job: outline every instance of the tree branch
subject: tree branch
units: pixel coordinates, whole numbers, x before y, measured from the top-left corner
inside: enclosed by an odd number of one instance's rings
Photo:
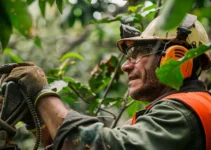
[[[162,0],[157,0],[156,4],[157,2],[157,10],[154,16],[155,19],[159,14],[160,12],[160,9],[159,9],[162,5]]]
[[[121,53],[119,59],[117,66],[115,69],[114,74],[105,92],[102,98],[102,100],[98,106],[98,110],[97,108],[95,115],[96,117],[99,112],[99,108],[101,108],[102,103],[103,105],[104,100],[106,97],[111,87],[111,85],[112,85],[117,73],[118,73],[119,68],[122,60],[124,56],[125,55]]]
[[[61,56],[73,49],[77,46],[79,45],[86,40],[86,39],[90,34],[92,30],[92,27],[88,26],[81,35],[79,35],[77,39],[76,37],[74,41],[70,40],[72,41],[66,41],[68,42],[67,46],[68,44],[68,47],[62,50]]]
[[[69,82],[68,84],[68,88],[69,86],[77,96],[84,102],[88,104],[91,104],[85,100],[84,99],[76,89],[72,86],[71,82]],[[99,110],[100,108],[100,110],[105,112],[113,116],[113,119],[116,119],[116,116],[112,113],[104,109],[98,107]]]
[[[117,127],[116,126],[117,124],[122,115],[126,108],[127,108],[136,101],[134,100],[127,104],[127,101],[129,96],[129,92],[127,91],[124,97],[124,100],[123,105],[122,105],[118,115],[117,116],[117,117],[112,123],[110,127],[111,128]]]

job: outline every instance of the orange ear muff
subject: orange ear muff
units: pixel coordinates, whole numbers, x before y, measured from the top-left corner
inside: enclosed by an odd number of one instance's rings
[[[165,60],[172,59],[177,60],[183,57],[188,50],[184,47],[179,45],[175,45],[170,47],[165,51],[165,55],[163,56],[162,57],[160,62],[160,66],[166,63],[167,63],[169,62]],[[184,78],[187,78],[191,76],[193,67],[193,59],[191,59],[187,61],[180,66],[180,70]]]

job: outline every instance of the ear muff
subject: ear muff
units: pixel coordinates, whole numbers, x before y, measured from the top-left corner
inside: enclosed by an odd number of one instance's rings
[[[173,45],[175,46],[170,46],[165,52],[165,54],[161,57],[160,66],[166,63],[167,63],[169,62],[165,60],[172,59],[177,60],[183,57],[188,50],[184,47],[179,45]],[[184,78],[187,78],[191,76],[193,67],[193,59],[191,59],[187,61],[180,66],[180,70]]]

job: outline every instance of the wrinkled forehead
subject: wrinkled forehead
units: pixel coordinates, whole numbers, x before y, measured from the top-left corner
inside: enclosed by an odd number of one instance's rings
[[[157,40],[140,41],[131,41],[127,40],[129,41],[125,41],[123,51],[124,54],[127,54],[128,50],[130,50],[132,47],[135,51],[136,49],[140,51],[140,50],[144,49],[142,50],[146,50],[148,49],[152,51],[156,51],[157,50],[162,46],[164,42]]]

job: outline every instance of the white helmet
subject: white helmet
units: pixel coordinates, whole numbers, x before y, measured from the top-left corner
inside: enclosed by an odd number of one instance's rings
[[[140,36],[133,37],[129,38],[124,38],[118,41],[117,44],[117,45],[121,52],[125,53],[125,48],[129,47],[135,43],[138,42],[147,42],[156,40],[163,41],[170,41],[176,39],[178,33],[177,28],[173,29],[174,30],[167,31],[159,30],[158,25],[157,27],[159,17],[157,17],[151,22]],[[202,25],[197,19],[197,17],[193,15],[187,14],[185,18],[180,26],[183,27],[188,28],[191,32],[188,36],[186,40],[186,43],[192,46],[193,42],[196,46],[197,47],[201,44],[209,44],[209,39],[207,34],[206,31]],[[205,62],[202,62],[203,66],[201,66],[203,70],[209,69],[211,65],[211,51],[209,50],[208,52],[207,50],[203,58],[203,60]]]

